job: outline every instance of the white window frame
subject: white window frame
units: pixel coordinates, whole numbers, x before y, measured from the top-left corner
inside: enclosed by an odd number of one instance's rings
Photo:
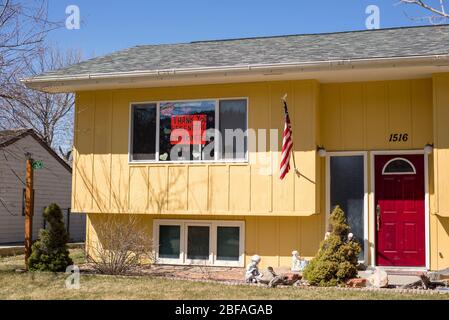
[[[412,162],[407,159],[400,157],[396,157],[396,158],[389,160],[384,166],[382,170],[382,175],[416,175],[416,169]],[[409,164],[413,170],[412,172],[386,172],[387,167],[394,161],[403,161]]]
[[[368,203],[369,199],[368,182],[368,152],[364,151],[343,151],[339,152],[327,152],[326,157],[326,209],[325,226],[327,231],[329,224],[329,219],[331,212],[331,189],[330,191],[331,183],[331,174],[330,170],[331,168],[330,164],[331,160],[331,157],[338,157],[359,156],[363,156],[364,172],[364,195],[363,199],[364,203],[363,207],[364,213],[363,212],[364,220],[364,233],[363,238],[364,255],[363,260],[358,262],[365,264],[369,263],[368,262],[369,252],[370,248],[369,243],[369,212]]]
[[[244,242],[245,230],[243,222],[238,222],[238,225],[234,222],[226,221],[222,221],[221,223],[215,224],[214,229],[214,247],[213,254],[214,252],[213,258],[215,263],[221,266],[231,266],[229,267],[235,266],[244,267]],[[218,227],[239,227],[239,258],[238,262],[236,261],[222,260],[218,260],[218,236],[217,238],[218,231]]]
[[[156,264],[183,265],[193,265],[231,267],[244,267],[245,249],[245,221],[195,220],[184,220],[162,219],[155,219],[153,222],[153,231],[154,255],[156,258]],[[217,227],[239,227],[239,259],[235,261],[225,261],[217,259]],[[209,259],[207,260],[187,259],[187,252],[188,226],[208,226],[210,231],[209,238]],[[162,225],[175,225],[180,226],[180,255],[179,259],[168,259],[159,257],[159,227]]]
[[[247,140],[247,148],[244,159],[219,159],[219,154],[221,154],[221,150],[219,150],[219,143],[218,139],[215,139],[215,160],[202,160],[198,161],[190,160],[179,160],[161,161],[159,157],[160,139],[160,105],[166,103],[194,102],[209,101],[215,101],[215,129],[220,131],[219,124],[219,109],[220,101],[237,100],[246,100],[246,128],[248,131],[249,119],[249,97],[227,97],[225,98],[203,98],[195,99],[173,100],[149,101],[129,102],[128,141],[128,164],[190,164],[213,163],[242,163],[249,164],[249,143]],[[147,105],[150,104],[156,104],[156,115],[157,119],[156,124],[156,155],[155,160],[133,160],[132,157],[133,129],[133,106],[138,105]],[[246,139],[248,140],[248,134],[246,134]]]
[[[211,222],[190,221],[186,221],[184,224],[184,242],[183,240],[185,256],[184,261],[185,259],[185,264],[190,265],[213,265],[213,258],[214,256],[212,251],[213,243],[213,227]],[[207,260],[197,259],[188,259],[188,227],[209,227],[209,254]]]
[[[184,251],[182,246],[184,237],[184,231],[183,227],[179,225],[180,224],[175,221],[171,220],[164,220],[162,224],[157,225],[157,227],[155,223],[153,230],[153,243],[155,244],[155,248],[153,256],[155,256],[157,261],[158,262],[164,264],[174,264],[172,265],[179,264],[180,259],[183,259],[183,253]],[[178,259],[166,258],[160,258],[159,255],[159,233],[160,229],[159,227],[160,225],[167,226],[180,226],[180,253]]]

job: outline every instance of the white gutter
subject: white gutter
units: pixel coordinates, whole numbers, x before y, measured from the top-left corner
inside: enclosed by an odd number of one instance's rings
[[[137,80],[143,78],[148,79],[163,80],[164,78],[191,77],[195,77],[210,75],[224,75],[228,76],[236,74],[266,73],[285,72],[315,72],[335,70],[370,68],[381,67],[434,66],[449,66],[449,54],[443,55],[410,56],[389,58],[381,58],[329,60],[310,62],[278,63],[272,64],[258,64],[235,66],[209,67],[151,70],[146,70],[126,72],[96,73],[92,73],[64,76],[46,76],[21,79],[24,84],[33,88],[41,88],[59,85],[69,86],[70,82],[87,81],[93,81],[97,84],[103,80],[116,80],[135,79]]]

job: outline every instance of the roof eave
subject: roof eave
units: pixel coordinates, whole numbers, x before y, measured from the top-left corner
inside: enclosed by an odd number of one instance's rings
[[[384,68],[389,67],[393,68],[423,66],[449,66],[449,54],[441,55],[412,56],[396,57],[381,57],[377,58],[328,60],[324,61],[283,63],[242,65],[232,66],[187,68],[155,70],[142,70],[127,72],[94,73],[71,75],[53,75],[21,79],[22,82],[28,87],[36,90],[55,93],[62,92],[77,92],[81,87],[85,88],[92,84],[92,86],[102,84],[122,82],[132,82],[137,83],[148,80],[159,81],[181,78],[188,80],[189,78],[196,79],[203,77],[218,76],[222,75],[227,77],[256,74],[267,74],[281,72],[301,73],[312,72],[316,73],[342,70],[380,68]]]

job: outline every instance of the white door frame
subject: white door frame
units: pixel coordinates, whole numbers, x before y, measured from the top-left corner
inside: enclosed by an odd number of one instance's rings
[[[423,151],[425,150],[386,150],[382,151],[370,151],[370,165],[371,169],[370,201],[371,205],[369,210],[371,222],[371,226],[370,230],[373,241],[373,245],[371,248],[371,264],[374,268],[377,262],[376,259],[376,230],[374,221],[375,217],[375,156],[378,155],[424,155],[424,173],[425,203],[425,255],[426,259],[425,268],[430,271],[430,213],[429,180],[428,154]]]
[[[369,218],[368,201],[369,197],[368,188],[368,151],[343,151],[339,152],[338,151],[334,152],[326,152],[326,195],[326,203],[325,226],[327,231],[329,223],[329,216],[331,212],[330,197],[330,187],[331,183],[330,172],[330,161],[331,157],[358,156],[363,156],[364,168],[364,237],[363,241],[364,251],[364,260],[359,262],[366,264],[368,263],[369,253]]]

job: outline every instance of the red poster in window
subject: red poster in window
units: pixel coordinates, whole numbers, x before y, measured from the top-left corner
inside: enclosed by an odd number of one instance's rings
[[[207,122],[207,115],[203,114],[198,114],[194,115],[180,115],[172,116],[171,121],[171,125],[172,135],[174,135],[173,140],[171,140],[171,144],[198,144],[205,145],[206,143],[205,139],[203,139],[203,134],[206,130]],[[176,130],[181,130],[178,132],[173,133]]]

